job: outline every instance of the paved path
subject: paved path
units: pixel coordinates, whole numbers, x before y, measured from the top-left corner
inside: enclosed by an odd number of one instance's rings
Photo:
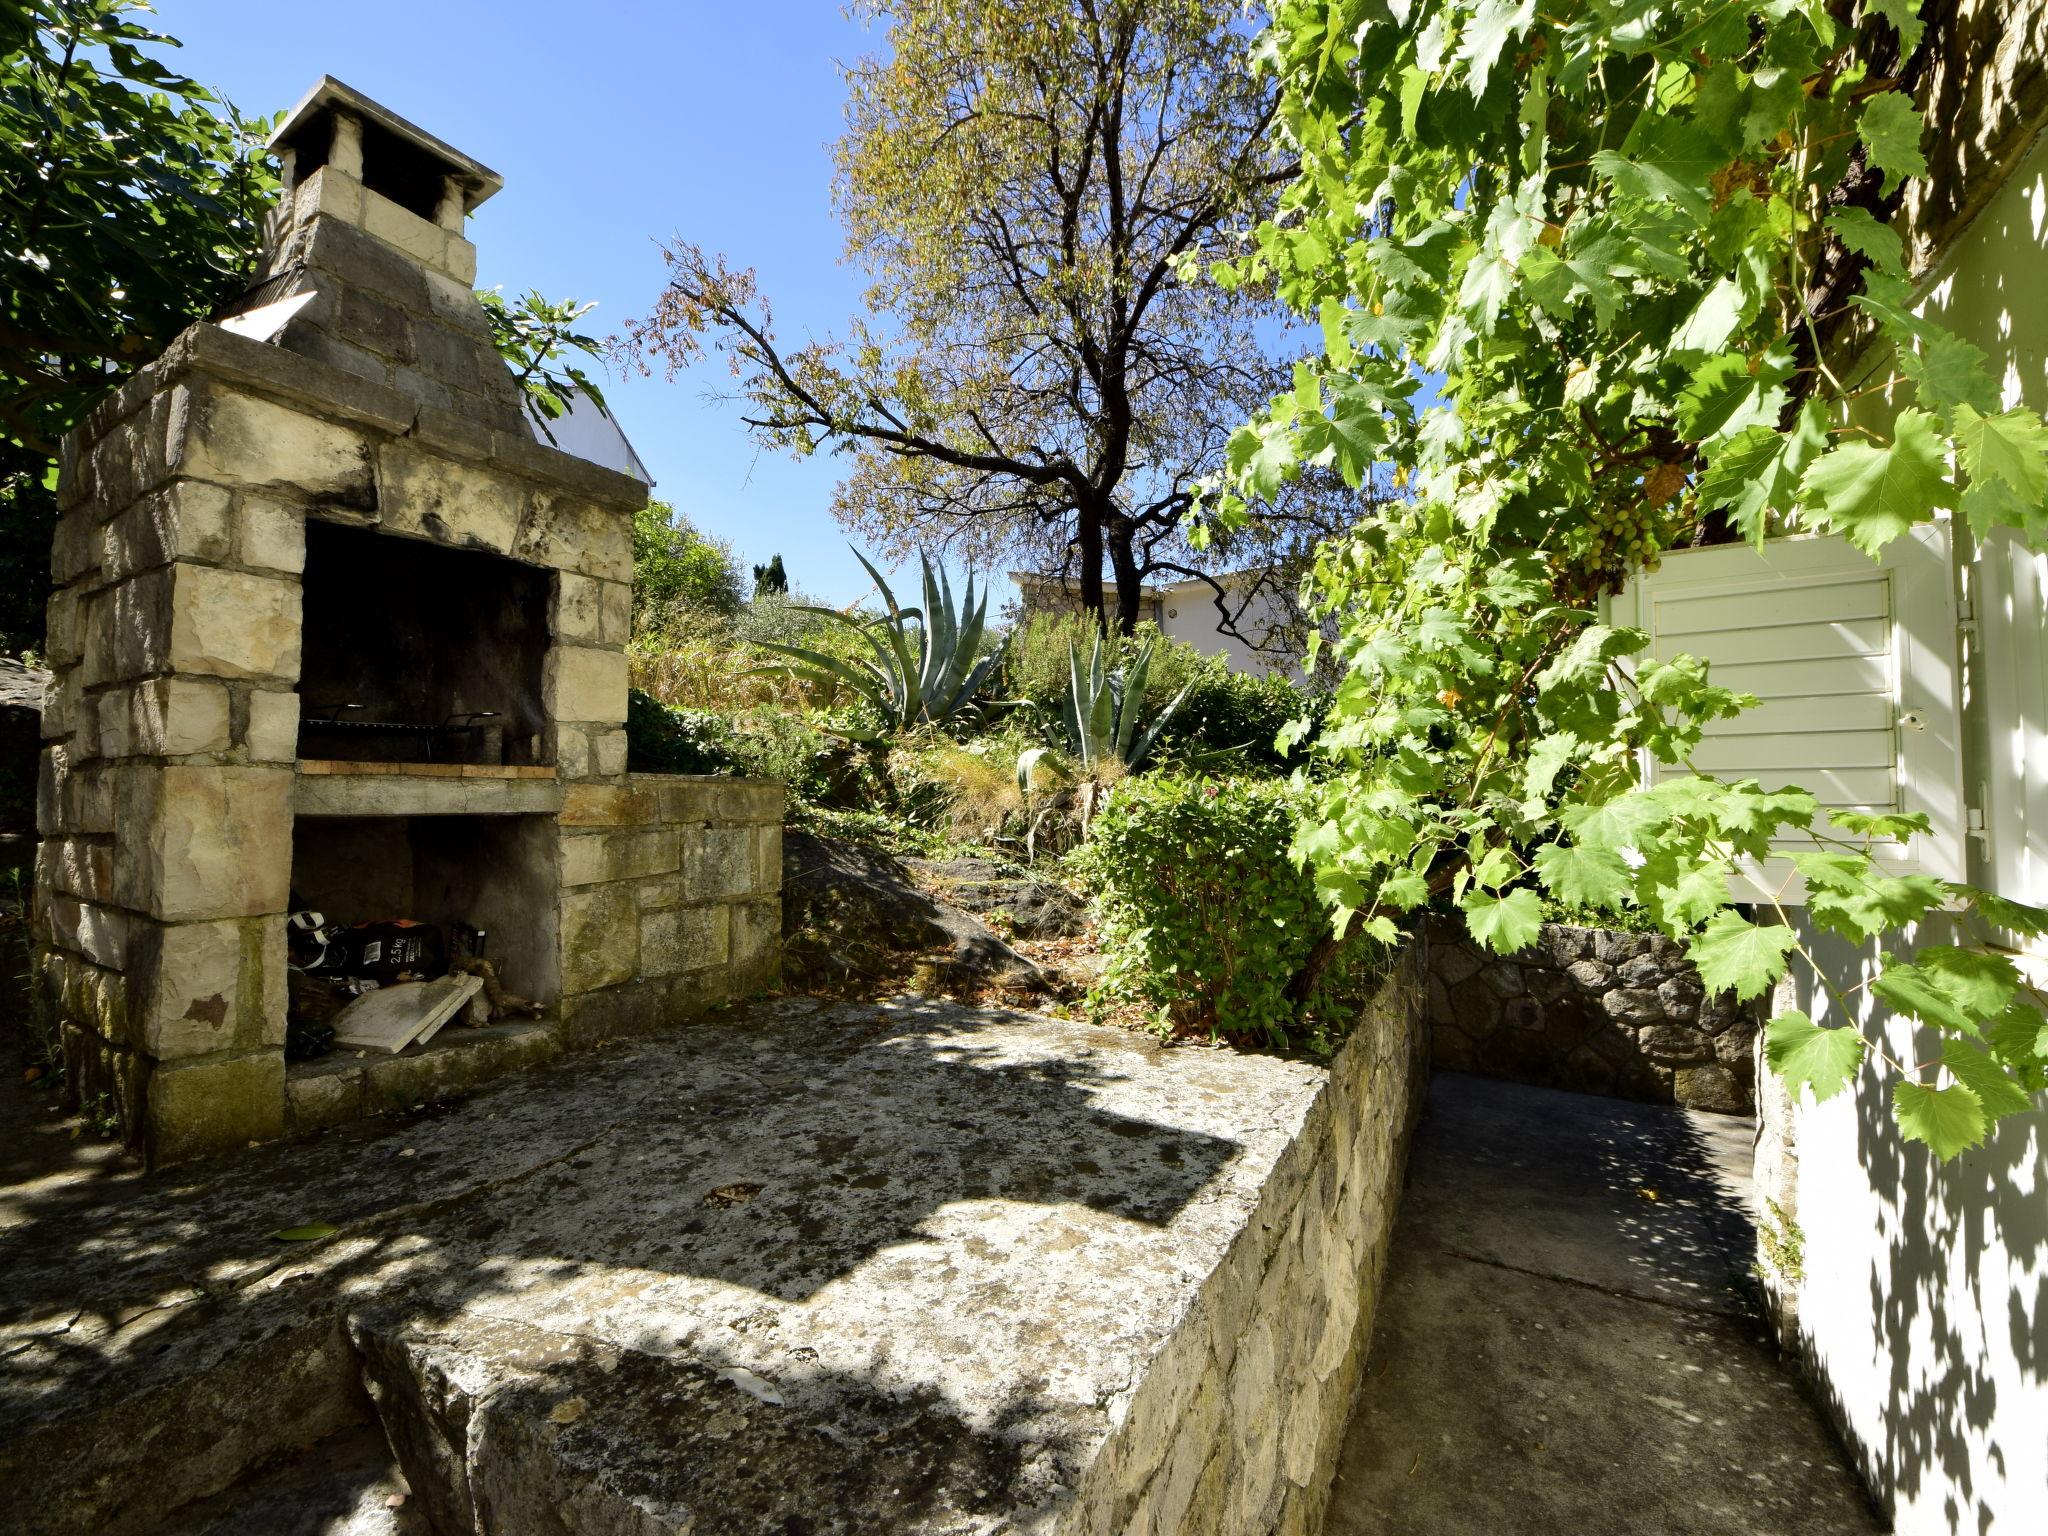
[[[1324,1536],[1857,1536],[1881,1531],[1831,1435],[1767,1340],[1748,1299],[1750,1122],[1439,1073],[1414,1152],[1358,1414],[1345,1443]]]

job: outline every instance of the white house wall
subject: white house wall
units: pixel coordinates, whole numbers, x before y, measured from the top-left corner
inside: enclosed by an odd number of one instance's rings
[[[1803,1280],[1772,1282],[1781,1320],[1900,1536],[2005,1536],[2048,1531],[2048,1113],[2008,1118],[1985,1145],[1943,1166],[1896,1133],[1885,1079],[1869,1067],[1853,1089],[1825,1105],[1791,1105],[1766,1085],[1760,1112],[1758,1187],[1804,1235]],[[1953,649],[1961,658],[1965,798],[1984,825],[1965,840],[1970,878],[2033,903],[2048,897],[2048,684],[2044,684],[2044,562],[2002,536],[1976,551],[1960,533],[1956,585],[1971,617],[1957,625]],[[2009,403],[2048,404],[2048,153],[2036,148],[1959,239],[1929,285],[1927,310],[1992,355]],[[1866,979],[1872,955],[1818,931],[1796,910],[1794,924],[1839,988],[1853,989]],[[1908,1022],[1875,1009],[1861,991],[1867,1022],[1902,1060],[1923,1060],[1933,1053]],[[1832,999],[1794,974],[1775,1001],[1830,1024],[1840,1018]],[[1979,942],[1999,935],[1957,932],[1944,919],[1916,936],[1916,942]]]

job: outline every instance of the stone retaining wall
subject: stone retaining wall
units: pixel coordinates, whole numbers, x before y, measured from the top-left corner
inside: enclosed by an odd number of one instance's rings
[[[1738,1004],[1731,995],[1708,996],[1680,947],[1663,936],[1545,925],[1537,945],[1505,959],[1478,948],[1455,924],[1438,924],[1430,945],[1428,996],[1434,1066],[1544,1086],[1714,1111],[1749,1113],[1754,1111],[1753,1043],[1761,1020],[1756,1006]]]
[[[1207,1280],[1182,1325],[1150,1364],[1120,1423],[1097,1456],[1073,1518],[1058,1530],[1091,1536],[1302,1536],[1320,1529],[1340,1446],[1359,1389],[1410,1143],[1427,1086],[1430,1045],[1422,1001],[1426,944],[1419,941],[1406,952],[1329,1068],[1326,1083],[1264,1185],[1260,1207]]]

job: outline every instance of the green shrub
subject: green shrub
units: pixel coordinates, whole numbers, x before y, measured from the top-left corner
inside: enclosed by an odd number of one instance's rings
[[[1039,613],[1029,616],[1013,631],[1005,658],[1002,690],[1007,698],[1032,705],[1047,720],[1056,722],[1071,685],[1070,654],[1089,657],[1099,632],[1093,620],[1079,612]],[[1200,674],[1209,663],[1190,645],[1164,638],[1155,624],[1142,623],[1132,636],[1110,641],[1104,667],[1112,671],[1127,671],[1147,644],[1153,647],[1143,699],[1147,712],[1162,708]]]
[[[720,716],[706,711],[678,709],[663,704],[649,694],[637,689],[630,691],[627,724],[629,771],[695,774],[733,773],[738,763],[732,727]]]
[[[1230,752],[1238,753],[1246,768],[1276,770],[1291,763],[1276,748],[1275,739],[1283,726],[1305,715],[1319,717],[1321,701],[1283,676],[1258,676],[1233,671],[1219,661],[1210,660],[1193,679],[1187,697],[1161,730],[1156,752],[1167,758]]]
[[[1327,928],[1313,882],[1289,857],[1296,817],[1288,788],[1274,780],[1208,780],[1157,773],[1120,782],[1095,822],[1091,840],[1073,856],[1073,866],[1093,890],[1106,962],[1098,997],[1141,999],[1159,1009],[1164,1023],[1222,1034],[1254,1034],[1284,1044],[1300,1017],[1286,990]]]
[[[742,576],[729,546],[700,532],[667,503],[651,500],[634,515],[632,542],[634,570],[633,587],[633,627],[636,634],[657,630],[681,613],[692,610],[726,616],[734,615],[743,605]]]

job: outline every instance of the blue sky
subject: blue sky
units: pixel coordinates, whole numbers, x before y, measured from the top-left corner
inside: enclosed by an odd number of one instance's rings
[[[605,0],[567,5],[518,0],[352,0],[343,6],[281,5],[271,0],[156,0],[158,28],[185,43],[173,65],[254,113],[292,105],[323,72],[335,75],[499,171],[506,187],[471,220],[481,284],[599,301],[588,323],[602,334],[647,311],[663,280],[655,239],[681,234],[758,271],[783,339],[839,329],[858,306],[858,273],[839,264],[840,233],[830,211],[830,147],[842,128],[840,62],[878,48],[879,36],[844,16],[836,0]],[[680,378],[613,378],[606,395],[667,500],[752,563],[780,551],[794,583],[825,601],[853,602],[868,586],[828,508],[839,467],[829,456],[802,462],[755,450],[730,404],[704,398],[730,381],[716,361]]]

